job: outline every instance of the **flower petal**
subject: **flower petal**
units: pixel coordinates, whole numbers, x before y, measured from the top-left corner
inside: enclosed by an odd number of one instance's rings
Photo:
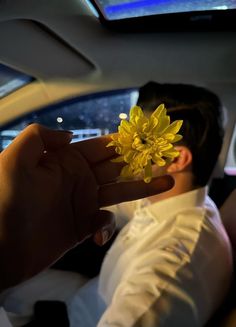
[[[157,154],[154,154],[152,158],[153,162],[159,166],[162,167],[160,166],[165,166],[166,162],[166,161]]]
[[[169,126],[165,131],[165,133],[170,133],[174,134],[178,133],[178,132],[180,129],[183,123],[183,120],[177,120],[175,121],[169,125]]]
[[[129,178],[133,177],[132,168],[131,170],[130,165],[127,165],[123,167],[121,171],[120,176],[124,178]]]
[[[180,153],[178,152],[180,151],[178,151],[173,148],[173,150],[171,150],[163,152],[163,156],[167,157],[172,159],[178,157]]]
[[[123,132],[128,133],[128,134],[132,132],[132,125],[126,120],[122,120],[120,124],[119,132],[121,133]]]
[[[132,160],[135,154],[135,151],[131,150],[130,150],[126,151],[126,152],[123,157],[125,162],[128,163]]]
[[[111,159],[111,162],[117,163],[125,161],[124,160],[124,156],[118,156],[117,158]]]
[[[179,141],[184,137],[182,135],[178,134],[177,133],[172,141],[172,143],[174,143]]]
[[[155,117],[158,121],[163,119],[166,115],[166,111],[167,111],[164,104],[160,104],[155,110],[152,114],[151,117]]]
[[[117,146],[117,141],[111,141],[105,146],[108,147],[113,146]]]
[[[168,116],[163,116],[161,120],[159,120],[159,123],[155,129],[155,133],[159,136],[162,136],[163,133],[166,132],[167,129],[170,123],[170,117]]]
[[[142,115],[144,115],[142,110],[141,107],[137,106],[135,106],[131,108],[130,111],[129,115],[130,119],[130,122],[134,124],[135,124],[137,117],[140,118],[144,116]]]
[[[152,177],[152,166],[151,161],[150,159],[144,169],[144,181],[145,183],[149,183],[151,181]]]

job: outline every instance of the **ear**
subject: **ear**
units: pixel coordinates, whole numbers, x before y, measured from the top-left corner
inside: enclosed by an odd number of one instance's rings
[[[192,161],[192,154],[190,150],[185,146],[176,146],[175,149],[181,154],[176,158],[175,158],[173,162],[169,165],[167,169],[167,173],[173,173],[183,171],[190,168]]]

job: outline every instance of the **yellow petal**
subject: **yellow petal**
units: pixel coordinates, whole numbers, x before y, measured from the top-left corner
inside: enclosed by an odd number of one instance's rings
[[[117,158],[113,159],[111,159],[111,162],[117,163],[122,162],[124,161],[124,157],[122,156],[118,156]]]
[[[132,145],[132,147],[136,148],[137,146],[142,144],[142,142],[139,136],[135,136],[137,137],[134,137]]]
[[[162,135],[163,138],[168,141],[171,142],[175,139],[175,134],[170,133],[166,133]]]
[[[164,146],[159,146],[159,151],[163,152],[166,151],[167,151],[173,148],[173,145],[171,143],[167,143],[167,144],[162,145]]]
[[[146,148],[146,146],[145,145],[141,143],[142,144],[139,144],[136,146],[135,147],[137,151],[141,151],[140,152],[145,150]]]
[[[179,155],[181,153],[173,148],[173,150],[171,150],[163,152],[163,156],[167,157],[172,159],[178,157]]]
[[[160,104],[153,113],[152,112],[151,118],[154,117],[158,120],[158,121],[163,119],[166,114],[166,110],[167,111],[164,104]]]
[[[165,131],[165,133],[170,133],[174,134],[178,133],[178,132],[180,129],[183,123],[183,120],[177,120],[173,122],[169,125],[169,126]]]
[[[158,119],[155,117],[153,117],[151,116],[148,124],[145,124],[143,130],[146,133],[150,133],[158,124]]]
[[[124,149],[120,146],[117,146],[115,149],[116,153],[118,154],[122,154],[123,150]]]
[[[156,164],[161,167],[161,166],[165,166],[166,162],[165,160],[155,153],[152,158],[152,159],[154,162]]]
[[[115,146],[116,146],[116,143],[113,141],[109,142],[106,146],[106,147]]]
[[[139,106],[135,106],[131,108],[130,111],[129,115],[130,119],[130,122],[134,124],[135,124],[137,116],[138,118],[143,117],[143,115],[144,115],[142,110]]]
[[[130,132],[131,134],[132,129],[132,125],[126,120],[122,120],[119,127],[119,132],[122,133],[124,132],[129,134]]]
[[[148,162],[151,158],[151,156],[148,150],[144,150],[146,151],[143,151],[139,153],[138,154],[135,158],[135,160],[138,166],[143,169],[147,164]]]
[[[144,169],[144,181],[145,183],[149,183],[151,181],[152,177],[152,168],[151,161],[150,159]]]
[[[124,161],[127,163],[129,163],[133,158],[135,154],[135,151],[131,150],[128,150],[124,155]]]
[[[155,133],[159,136],[160,136],[165,132],[168,127],[170,123],[170,117],[168,116],[163,116],[165,117],[161,117],[163,118],[159,120],[159,123],[155,129]]]
[[[176,134],[175,137],[172,142],[173,143],[180,141],[183,137],[182,135],[178,134]]]
[[[131,178],[133,176],[132,171],[129,165],[127,165],[123,167],[121,171],[120,176],[124,178]]]
[[[111,137],[112,140],[117,141],[119,137],[119,133],[114,133],[116,134],[112,134]]]

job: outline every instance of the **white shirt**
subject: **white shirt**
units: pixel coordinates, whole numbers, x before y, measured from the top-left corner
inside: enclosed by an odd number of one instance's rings
[[[136,201],[138,208],[134,213],[134,217],[122,230],[105,258],[100,274],[99,289],[100,294],[106,304],[107,308],[98,325],[100,327],[129,327],[133,326],[156,327],[163,326],[167,327],[178,326],[185,327],[203,326],[222,301],[228,289],[232,272],[232,259],[229,241],[215,205],[207,195],[207,188],[202,188],[155,203],[147,205],[142,200]]]
[[[206,189],[204,188],[153,204],[146,199],[125,203],[115,207],[120,223],[130,220],[120,233],[105,259],[100,276],[99,287],[102,299],[97,290],[98,279],[94,279],[86,283],[81,276],[73,273],[48,270],[30,280],[6,292],[0,296],[0,302],[9,313],[0,310],[0,327],[21,326],[24,319],[28,321],[32,314],[35,301],[41,299],[55,299],[64,300],[67,305],[71,327],[95,327],[98,322],[98,327],[129,327],[133,326],[156,327],[162,326],[169,327],[187,327],[202,326],[222,300],[228,288],[232,269],[231,252],[228,239],[219,217],[218,211],[213,203],[206,195]]]

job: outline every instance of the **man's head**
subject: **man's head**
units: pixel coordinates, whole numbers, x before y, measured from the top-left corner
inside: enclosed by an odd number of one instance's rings
[[[183,169],[190,168],[194,177],[193,182],[194,186],[203,186],[207,184],[213,171],[215,165],[222,146],[224,133],[222,111],[222,106],[218,97],[213,93],[204,88],[191,85],[177,84],[162,84],[150,82],[141,87],[137,104],[146,112],[152,112],[163,102],[167,109],[167,113],[172,121],[179,119],[183,120],[183,124],[179,133],[184,136],[182,140],[176,144],[183,153],[183,155],[176,159],[169,167],[169,172],[174,172],[178,170],[177,162]],[[182,167],[180,161],[182,157],[183,161]]]

